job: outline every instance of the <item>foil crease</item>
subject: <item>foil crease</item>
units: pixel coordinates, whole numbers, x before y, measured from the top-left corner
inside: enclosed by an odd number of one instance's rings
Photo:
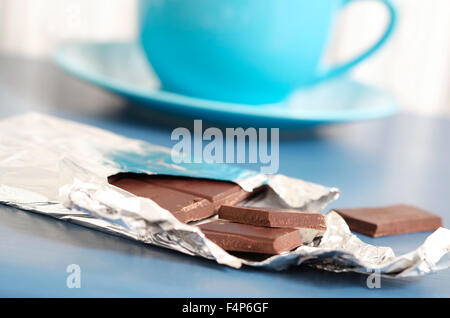
[[[97,128],[36,113],[31,113],[0,121],[0,202],[22,209],[47,215],[113,234],[179,251],[186,254],[202,257],[236,268],[247,266],[279,270],[302,264],[329,271],[340,272],[379,273],[384,276],[395,277],[419,276],[438,269],[448,268],[450,264],[441,260],[450,252],[450,231],[442,227],[430,235],[422,245],[412,252],[396,257],[391,248],[366,244],[352,234],[344,220],[334,210],[326,215],[327,229],[325,233],[308,244],[291,251],[262,260],[254,261],[233,256],[206,238],[198,227],[180,222],[169,212],[149,199],[138,197],[107,183],[108,176],[121,172],[132,172],[176,175],[232,181],[240,185],[246,192],[266,184],[270,190],[244,204],[250,206],[291,208],[301,211],[322,211],[329,202],[338,198],[340,192],[335,188],[330,188],[281,175],[266,175],[228,165],[202,164],[173,164],[170,149],[123,137]]]

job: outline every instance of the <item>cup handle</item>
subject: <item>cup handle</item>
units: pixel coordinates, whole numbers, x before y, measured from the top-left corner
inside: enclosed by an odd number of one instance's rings
[[[350,69],[361,62],[374,53],[382,46],[391,35],[396,23],[396,9],[389,0],[346,0],[344,5],[357,1],[378,1],[384,4],[387,8],[390,16],[390,20],[382,36],[372,46],[355,58],[347,62],[335,66],[330,69],[326,70],[316,78],[316,81],[320,81],[343,74]]]

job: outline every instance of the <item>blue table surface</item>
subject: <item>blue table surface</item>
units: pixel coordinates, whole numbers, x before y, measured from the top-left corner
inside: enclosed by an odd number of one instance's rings
[[[200,258],[188,256],[162,248],[146,245],[40,215],[0,205],[0,296],[120,297],[124,296],[149,297],[347,297],[450,297],[450,269],[415,278],[382,280],[380,289],[366,288],[366,276],[352,273],[337,274],[302,267],[280,272],[267,271],[248,268],[236,270]],[[389,119],[324,127],[312,131],[292,132],[284,135],[280,143],[280,173],[326,185],[339,187],[342,192],[341,198],[328,207],[351,207],[406,203],[414,204],[441,215],[445,226],[450,227],[450,119],[423,117],[403,114]],[[0,56],[0,118],[31,111],[39,111],[97,126],[127,136],[166,146],[174,145],[170,137],[171,129],[157,124],[160,118],[150,118],[128,102],[63,74],[50,64]],[[397,254],[409,252],[419,246],[430,233],[415,233],[374,239],[361,235],[361,239],[371,244],[391,246]],[[66,285],[67,274],[66,269],[69,264],[78,264],[81,269],[81,289],[69,289]]]

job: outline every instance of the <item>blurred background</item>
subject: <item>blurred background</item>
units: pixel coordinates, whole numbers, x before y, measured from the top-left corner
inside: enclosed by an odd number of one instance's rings
[[[353,70],[353,76],[360,80],[386,88],[396,96],[404,110],[422,114],[450,116],[450,0],[398,0],[394,2],[399,10],[399,17],[397,29],[392,39],[382,50]],[[53,50],[58,43],[69,41],[129,41],[135,38],[137,30],[137,0],[0,0],[0,54],[29,57],[35,59],[50,59]],[[347,7],[340,15],[333,39],[325,59],[327,63],[342,61],[369,46],[375,37],[381,33],[387,17],[385,10],[379,3],[363,1]]]

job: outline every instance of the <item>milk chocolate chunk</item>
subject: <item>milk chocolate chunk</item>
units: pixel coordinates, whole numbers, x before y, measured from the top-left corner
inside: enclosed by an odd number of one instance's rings
[[[219,210],[219,218],[229,220],[235,222],[259,226],[285,228],[309,228],[313,229],[326,230],[325,216],[319,213],[308,213],[304,212],[280,210],[256,208],[236,206],[222,205]]]
[[[250,193],[244,190],[239,186],[231,182],[207,179],[200,179],[184,177],[164,176],[154,175],[156,176],[146,176],[141,180],[148,182],[194,195],[204,198],[212,202],[216,208],[223,204],[227,204],[231,205],[239,202],[248,197]]]
[[[408,205],[392,205],[392,206],[369,208],[335,209],[345,220],[349,226],[351,230],[363,234],[375,237],[415,232],[434,230],[442,226],[442,221],[439,216],[428,212],[416,207]]]
[[[150,198],[162,207],[170,211],[182,222],[187,222],[200,220],[214,215],[221,204],[234,204],[248,197],[251,193],[245,191],[237,185],[231,182],[183,177],[137,174],[131,173],[122,173],[108,178],[109,183],[119,187],[132,193],[139,196]]]
[[[206,218],[215,214],[215,210],[212,204],[207,200],[201,197],[163,187],[132,178],[120,178],[109,182],[114,185],[138,196],[149,198],[163,208],[171,212],[176,218],[182,222],[188,222]]]
[[[268,254],[279,254],[293,249],[301,245],[302,243],[299,231],[296,229],[259,227],[251,225],[231,222],[224,220],[216,220],[211,222],[198,225],[206,237],[227,251],[246,252]]]

